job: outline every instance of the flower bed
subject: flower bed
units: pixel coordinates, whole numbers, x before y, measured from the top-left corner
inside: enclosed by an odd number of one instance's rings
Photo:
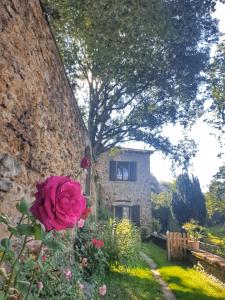
[[[99,275],[105,271],[107,262],[104,254],[101,248],[104,246],[104,242],[97,239],[97,232],[93,230],[94,223],[87,220],[91,212],[91,208],[86,207],[86,200],[82,193],[81,187],[79,182],[66,176],[54,176],[47,178],[43,183],[38,183],[34,202],[30,208],[27,202],[23,199],[17,204],[17,208],[21,215],[20,219],[14,227],[7,216],[3,214],[0,215],[0,223],[4,224],[8,229],[9,237],[1,240],[0,247],[0,298],[13,300],[33,298],[38,299],[55,299],[56,296],[63,298],[67,297],[71,299],[82,299],[90,295],[98,295],[103,296],[107,293],[107,288],[103,281],[101,283]],[[86,157],[81,160],[81,171],[90,167],[90,160]]]
[[[111,265],[118,265],[121,261],[124,265],[135,257],[140,239],[138,231],[128,221],[97,223],[91,213],[93,208],[88,207],[79,182],[65,176],[55,176],[47,178],[43,183],[38,183],[34,202],[31,206],[23,199],[17,204],[17,208],[21,215],[20,219],[14,227],[7,216],[3,214],[0,215],[0,222],[8,228],[9,237],[0,241],[0,299],[9,300],[32,299],[77,299],[99,299],[107,295],[107,287],[104,281],[105,276]],[[90,167],[90,163],[82,158],[81,171]]]

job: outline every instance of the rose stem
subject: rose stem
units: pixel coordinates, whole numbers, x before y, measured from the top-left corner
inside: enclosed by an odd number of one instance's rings
[[[31,279],[27,294],[25,298],[25,300],[27,300],[31,290],[35,275],[35,267],[33,270]],[[36,263],[37,262],[41,252],[43,244],[43,241],[42,241],[38,252],[35,261],[36,259]],[[37,266],[37,263],[36,264]]]
[[[27,237],[28,236],[25,236],[22,247],[12,266],[10,277],[8,283],[5,294],[4,299],[5,300],[7,297],[10,287],[11,282],[14,274],[14,270],[17,262],[21,256],[26,245]]]
[[[0,268],[3,261],[6,254],[6,253],[5,249],[1,257],[0,264]],[[22,222],[24,215],[25,214],[23,214],[20,219],[18,223],[16,224],[18,225]],[[10,241],[13,235],[13,233],[11,233],[8,239]]]

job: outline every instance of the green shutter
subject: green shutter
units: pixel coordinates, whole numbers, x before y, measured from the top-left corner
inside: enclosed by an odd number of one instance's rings
[[[116,179],[116,161],[110,161],[109,170],[109,178],[111,181],[115,181]]]
[[[137,179],[137,163],[135,161],[131,161],[130,164],[130,181],[136,181]]]
[[[131,212],[131,220],[136,226],[140,226],[140,205],[134,205],[133,207],[132,205]]]
[[[123,217],[123,207],[119,206],[115,206],[115,218],[122,219]]]

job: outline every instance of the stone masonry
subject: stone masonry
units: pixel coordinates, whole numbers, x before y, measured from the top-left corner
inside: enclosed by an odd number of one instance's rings
[[[117,204],[121,205],[125,205],[128,203],[129,206],[136,205],[140,205],[140,222],[141,226],[145,226],[151,222],[151,207],[150,198],[151,192],[152,176],[150,172],[150,151],[130,149],[123,148],[113,155],[110,151],[101,155],[97,165],[98,173],[101,185],[101,190],[102,200],[107,207],[111,208]],[[119,180],[111,181],[110,178],[109,169],[110,161],[136,161],[136,181],[117,181]]]
[[[0,0],[0,7],[0,211],[14,217],[16,216],[15,204],[23,195],[32,202],[36,183],[51,175],[70,175],[74,178],[79,169],[80,160],[83,155],[85,147],[89,142],[86,129],[75,99],[67,79],[61,59],[49,26],[38,0]],[[1,224],[0,234],[3,229]]]

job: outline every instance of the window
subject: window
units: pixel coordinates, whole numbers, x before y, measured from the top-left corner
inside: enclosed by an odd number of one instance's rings
[[[116,167],[116,179],[119,180],[129,180],[129,162],[117,162]]]
[[[128,206],[115,206],[114,213],[115,218],[122,219],[130,219],[130,207]]]
[[[138,205],[129,206],[125,205],[118,205],[114,206],[114,217],[120,219],[128,219],[137,226],[140,226],[140,206]]]
[[[115,181],[136,181],[136,162],[128,161],[110,161],[110,165],[109,176],[110,180]]]

